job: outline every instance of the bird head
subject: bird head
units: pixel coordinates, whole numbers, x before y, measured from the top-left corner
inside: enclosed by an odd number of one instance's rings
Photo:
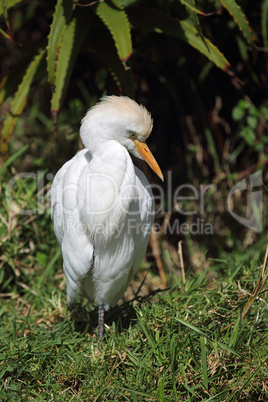
[[[89,110],[83,119],[81,124],[80,135],[84,146],[93,152],[98,147],[105,142],[109,140],[113,140],[117,141],[127,149],[132,154],[137,158],[145,160],[158,176],[163,180],[163,175],[145,140],[149,137],[153,126],[153,121],[150,114],[144,106],[138,104],[133,100],[124,96],[107,96]]]

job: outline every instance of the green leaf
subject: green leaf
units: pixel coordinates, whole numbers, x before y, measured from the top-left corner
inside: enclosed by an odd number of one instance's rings
[[[202,53],[218,67],[226,72],[231,68],[230,64],[218,48],[209,41],[209,39],[205,38],[206,46],[194,26],[184,21],[180,21],[179,19],[170,17],[154,11],[148,10],[140,10],[136,9],[134,10],[129,10],[128,14],[131,22],[135,28],[147,30],[165,34],[176,37],[184,41]]]
[[[241,107],[237,106],[233,108],[232,112],[232,116],[233,120],[238,121],[242,119],[244,117],[245,113],[243,109]]]
[[[234,0],[219,0],[223,7],[225,7],[236,23],[239,27],[244,36],[251,47],[252,49],[255,46],[251,29],[247,20],[241,9]]]
[[[9,138],[11,134],[17,120],[19,116],[22,112],[27,102],[28,97],[30,90],[31,85],[34,79],[38,69],[45,55],[45,49],[41,49],[31,62],[15,95],[14,99],[11,104],[9,112],[5,120],[2,131],[1,136],[1,149],[2,155],[7,155]]]
[[[195,0],[190,0],[184,1],[186,0],[179,0],[186,6],[190,19],[201,38],[206,47],[207,46],[206,43],[205,38],[202,31],[199,20],[197,15],[198,11],[198,10],[195,9]]]
[[[32,51],[31,54],[27,55],[22,61],[18,63],[14,69],[6,76],[3,78],[0,84],[0,105],[10,96],[15,92],[20,82],[21,82],[29,64],[34,55]]]
[[[193,12],[197,14],[204,15],[205,13],[199,10],[195,7],[193,6],[195,6],[195,2],[192,0],[187,0],[189,1],[184,0],[180,0],[181,3],[186,6],[187,9],[192,11]]]
[[[75,61],[88,30],[89,26],[88,22],[89,16],[89,12],[86,10],[76,8],[72,17],[65,29],[63,35],[60,47],[57,61],[55,82],[55,86],[51,103],[51,111],[56,113],[60,109],[72,71]]]
[[[134,4],[139,2],[141,0],[120,0],[120,2],[123,7],[127,7]]]
[[[1,29],[0,30],[1,34],[7,39],[13,41],[13,37],[12,39],[10,24],[8,16],[8,10],[9,8],[14,6],[19,1],[1,0],[0,1],[0,17],[3,15],[8,33],[7,33]]]
[[[249,115],[256,117],[258,120],[260,116],[260,115],[259,111],[257,107],[253,105],[250,105],[249,111]]]
[[[109,2],[102,2],[98,4],[97,9],[97,14],[107,27],[109,30],[114,40],[118,53],[120,59],[125,63],[132,53],[132,44],[130,32],[130,26],[127,15],[118,0],[113,0],[113,4]],[[117,6],[116,8],[115,3]]]
[[[255,135],[251,128],[247,126],[246,126],[241,130],[240,135],[243,139],[244,137],[244,139],[249,146],[254,146],[255,142]]]
[[[265,106],[261,106],[260,109],[260,111],[263,117],[267,122],[268,120],[268,107]]]
[[[247,124],[250,128],[254,130],[255,129],[256,129],[258,122],[258,118],[255,116],[248,115],[246,120]]]
[[[7,10],[12,7],[18,3],[22,2],[22,0],[1,0],[0,3],[0,17],[1,17],[3,13],[5,16],[6,17]]]
[[[237,105],[239,107],[245,110],[247,110],[251,108],[252,107],[250,103],[246,100],[242,99],[240,99]]]
[[[47,56],[47,60],[48,80],[51,84],[55,84],[56,73],[56,69],[58,52],[60,47],[63,36],[64,31],[68,24],[72,14],[73,8],[73,0],[58,0],[56,5],[52,23],[50,28],[50,32],[48,37]]]

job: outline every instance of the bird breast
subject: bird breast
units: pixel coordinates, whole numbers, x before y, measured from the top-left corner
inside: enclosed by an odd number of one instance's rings
[[[116,232],[120,231],[128,213],[129,209],[131,203],[139,201],[138,187],[136,184],[136,177],[134,167],[130,157],[125,148],[115,141],[109,141],[93,154],[94,155],[89,164],[85,162],[78,181],[79,193],[77,200],[77,205],[81,220],[88,229],[88,234],[94,243],[102,242],[103,246]]]

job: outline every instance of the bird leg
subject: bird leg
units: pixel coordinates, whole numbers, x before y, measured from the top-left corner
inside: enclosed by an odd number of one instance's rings
[[[99,307],[98,316],[98,330],[97,341],[103,336],[104,332],[104,306],[102,303]]]

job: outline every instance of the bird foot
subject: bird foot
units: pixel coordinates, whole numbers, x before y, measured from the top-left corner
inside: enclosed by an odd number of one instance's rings
[[[103,337],[104,331],[104,306],[103,304],[99,306],[98,317],[98,330],[97,341],[98,341]]]

